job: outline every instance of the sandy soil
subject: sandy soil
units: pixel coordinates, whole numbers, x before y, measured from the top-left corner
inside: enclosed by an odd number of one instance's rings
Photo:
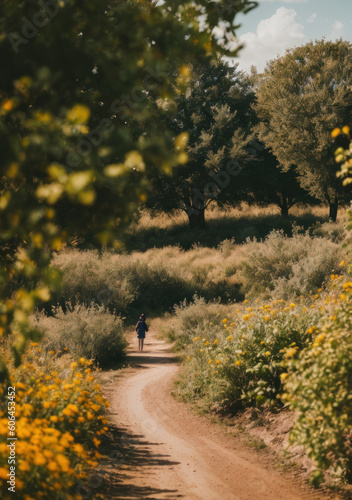
[[[111,418],[119,429],[116,439],[122,452],[117,465],[111,465],[116,478],[105,497],[133,500],[140,499],[233,500],[290,500],[327,498],[298,483],[296,477],[276,471],[262,454],[243,445],[226,427],[211,423],[209,419],[195,414],[190,407],[172,396],[173,382],[177,374],[178,367],[168,344],[149,333],[143,353],[139,353],[133,338],[128,358],[133,368],[126,369],[117,379],[110,376],[110,384],[106,385],[111,405]]]

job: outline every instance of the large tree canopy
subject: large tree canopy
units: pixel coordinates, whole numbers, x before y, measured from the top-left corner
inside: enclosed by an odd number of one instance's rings
[[[297,204],[315,204],[319,202],[314,198],[304,189],[300,186],[296,169],[292,167],[285,171],[281,167],[274,155],[258,141],[255,144],[257,145],[256,154],[253,161],[245,168],[243,182],[245,198],[247,202],[265,206],[274,204],[279,207],[283,217],[287,217],[290,209]]]
[[[351,68],[352,64],[352,48],[349,42],[339,41],[333,42],[322,40],[287,51],[283,57],[279,57],[268,64],[258,87],[256,108],[260,121],[258,128],[260,138],[272,151],[284,169],[288,170],[295,164],[301,185],[312,195],[330,204],[330,217],[336,221],[338,199],[345,199],[346,191],[336,177],[337,167],[334,157],[334,145],[331,139],[331,131],[339,124],[350,121],[352,106],[352,96],[351,92],[352,78]]]
[[[1,255],[0,281],[2,293],[0,333],[16,331],[15,351],[18,357],[32,331],[29,327],[28,316],[39,301],[48,299],[57,277],[49,269],[50,254],[75,235],[87,237],[96,245],[117,244],[118,229],[128,222],[139,201],[145,198],[147,172],[151,165],[168,171],[185,158],[181,147],[174,151],[175,131],[159,128],[154,123],[157,99],[174,96],[173,76],[176,71],[180,81],[188,76],[182,61],[185,53],[189,60],[209,59],[227,51],[226,47],[233,33],[235,13],[244,12],[255,6],[255,2],[244,0],[219,1],[203,0],[180,2],[169,0],[163,3],[144,0],[125,1],[111,0],[47,0],[40,3],[30,0],[21,3],[3,0],[0,7],[0,57],[2,64],[0,79],[0,130],[1,162],[0,221]],[[223,39],[215,39],[214,29],[221,22],[226,34]],[[23,283],[9,301],[9,290],[18,282]]]
[[[182,209],[187,213],[191,226],[204,225],[204,210],[214,200],[223,201],[231,191],[231,201],[235,203],[240,187],[238,177],[249,156],[245,149],[250,137],[250,130],[252,115],[251,106],[254,96],[249,79],[235,67],[231,67],[219,60],[217,63],[204,62],[191,65],[190,72],[190,85],[168,106],[166,102],[166,120],[180,138],[184,138],[187,157],[183,163],[172,170],[172,175],[167,175],[157,170],[152,173],[152,189],[148,205],[152,208],[160,208],[167,211]]]

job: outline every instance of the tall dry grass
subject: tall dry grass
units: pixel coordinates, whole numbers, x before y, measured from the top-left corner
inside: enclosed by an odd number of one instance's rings
[[[292,226],[297,225],[307,229],[319,224],[325,224],[328,220],[328,212],[326,207],[320,206],[307,208],[303,207],[293,207],[288,218],[283,218],[277,207],[273,206],[266,207],[250,206],[244,203],[239,208],[230,207],[221,209],[215,205],[209,207],[206,213],[207,228],[190,229],[186,214],[181,211],[172,214],[158,213],[153,216],[147,212],[141,212],[140,217],[137,222],[133,223],[125,235],[125,244],[127,252],[136,251],[145,251],[150,248],[155,247],[173,246],[178,245],[187,250],[191,249],[194,244],[216,248],[223,240],[235,238],[236,243],[242,243],[249,237],[263,239],[273,230],[283,230],[285,234],[292,235]],[[346,222],[345,212],[342,208],[339,213],[338,228]]]
[[[124,333],[125,328],[121,317],[110,313],[102,306],[91,305],[87,307],[82,304],[74,306],[67,302],[65,310],[58,306],[53,308],[51,317],[41,312],[37,312],[31,319],[33,324],[44,334],[43,345],[46,350],[58,353],[68,353],[77,358],[86,358],[105,368],[124,360],[127,343]]]
[[[107,252],[101,254],[91,251],[67,250],[56,255],[52,264],[63,272],[63,285],[61,294],[54,299],[64,308],[66,302],[89,305],[97,304],[132,318],[143,311],[154,316],[172,310],[173,306],[185,300],[190,301],[195,295],[208,300],[218,299],[223,303],[243,300],[245,296],[249,298],[261,297],[270,299],[296,297],[313,293],[322,286],[330,274],[339,272],[339,265],[345,254],[342,244],[346,237],[343,223],[336,224],[322,223],[305,231],[296,227],[291,230],[292,236],[287,236],[283,230],[273,231],[262,240],[248,238],[244,243],[238,244],[235,239],[226,239],[214,248],[194,244],[188,251],[178,246],[167,246],[122,254]]]

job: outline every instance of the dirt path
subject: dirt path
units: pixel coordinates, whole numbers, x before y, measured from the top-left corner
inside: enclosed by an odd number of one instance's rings
[[[123,448],[123,455],[119,466],[118,479],[110,493],[109,498],[129,499],[174,499],[183,498],[189,500],[283,500],[316,499],[322,498],[307,489],[296,485],[293,477],[284,476],[267,465],[264,458],[257,453],[243,446],[222,426],[212,424],[207,418],[196,415],[187,405],[176,400],[171,394],[174,379],[177,373],[178,367],[168,345],[149,334],[143,354],[138,352],[136,342],[130,347],[129,360],[135,364],[135,368],[129,368],[109,392],[112,416],[120,430],[119,441]]]

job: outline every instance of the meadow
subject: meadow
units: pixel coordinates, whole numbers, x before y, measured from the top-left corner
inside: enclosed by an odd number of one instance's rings
[[[136,249],[117,252],[101,252],[73,248],[62,251],[53,258],[52,265],[63,273],[63,284],[59,294],[47,308],[58,303],[65,309],[65,303],[89,305],[95,303],[121,314],[131,321],[142,309],[149,315],[155,316],[172,311],[174,305],[197,296],[208,300],[218,299],[223,303],[259,297],[272,298],[284,298],[314,293],[333,272],[339,272],[339,264],[346,253],[342,247],[348,238],[343,216],[337,224],[331,224],[321,217],[313,223],[314,213],[299,211],[286,221],[269,209],[261,214],[258,208],[251,209],[244,207],[242,211],[229,211],[219,224],[220,211],[214,211],[208,222],[210,228],[201,233],[185,232],[181,216],[169,219],[164,215],[152,218],[143,213],[133,230],[134,239],[149,242],[145,232],[156,230],[160,224],[158,243],[144,250]],[[168,244],[176,232],[181,237],[177,245]],[[217,236],[207,245],[203,238],[209,238],[212,230],[217,232]],[[252,236],[254,227],[262,228],[262,235]],[[191,234],[194,241],[188,250],[186,241]],[[272,224],[271,230],[266,229]]]
[[[143,212],[130,233],[129,244],[143,241],[152,247],[97,252],[76,243],[56,253],[50,265],[62,275],[62,290],[31,316],[31,323],[41,336],[41,344],[33,343],[19,368],[11,370],[13,382],[18,388],[18,431],[24,440],[28,439],[29,454],[20,448],[19,483],[29,500],[40,484],[57,499],[65,482],[73,496],[75,487],[99,461],[99,436],[107,432],[105,410],[107,406],[93,372],[100,368],[118,368],[123,363],[127,345],[125,334],[142,310],[158,324],[160,333],[171,341],[183,360],[176,391],[179,396],[197,406],[200,411],[220,415],[235,415],[250,407],[273,412],[288,407],[299,415],[291,434],[293,441],[305,446],[316,467],[312,480],[317,484],[323,480],[325,469],[333,470],[338,478],[347,478],[349,467],[348,449],[341,437],[348,433],[351,418],[346,383],[349,362],[341,363],[344,349],[349,349],[346,331],[352,286],[346,282],[349,238],[344,215],[336,224],[328,223],[322,209],[315,208],[315,214],[300,209],[285,221],[270,208],[262,212],[257,208],[244,207],[239,211],[231,210],[227,215],[217,210],[209,213],[209,232],[194,234],[192,243],[181,216],[170,218],[162,214],[152,218]],[[321,420],[323,431],[313,431],[312,423]],[[336,384],[341,389],[338,400],[332,398]],[[331,350],[330,363],[326,366],[325,349]],[[37,424],[41,430],[34,434],[32,427]],[[177,245],[171,243],[178,234],[180,239]],[[147,238],[146,234],[154,235],[156,243]],[[5,406],[1,415],[5,427]],[[9,358],[8,349],[4,346],[5,356]],[[4,459],[7,450],[0,448]],[[325,370],[321,385],[321,370]]]

